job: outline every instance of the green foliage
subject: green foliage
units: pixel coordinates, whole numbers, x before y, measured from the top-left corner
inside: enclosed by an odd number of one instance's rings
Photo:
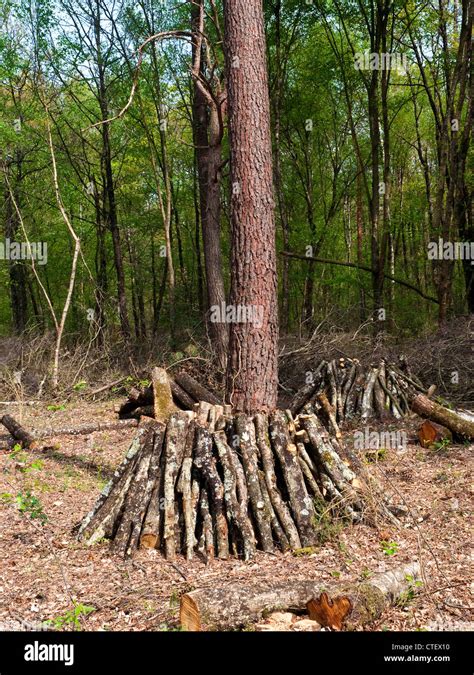
[[[96,611],[96,608],[92,606],[88,606],[81,603],[74,603],[73,609],[66,611],[64,614],[44,622],[46,626],[54,628],[58,630],[71,628],[74,631],[82,631],[81,619]]]
[[[65,404],[52,404],[47,406],[47,410],[53,412],[61,411],[65,411],[67,407],[67,405]]]
[[[14,222],[16,239],[47,242],[49,264],[38,272],[42,287],[28,265],[27,326],[33,333],[56,329],[42,291],[47,289],[57,318],[63,309],[71,266],[72,241],[59,207],[52,179],[48,129],[52,132],[62,204],[82,242],[78,274],[65,327],[65,342],[94,344],[99,331],[116,340],[119,327],[114,246],[111,230],[105,166],[107,148],[100,124],[105,114],[116,117],[107,127],[110,161],[125,278],[127,308],[139,342],[169,336],[172,309],[176,318],[178,340],[169,339],[162,354],[171,364],[198,355],[199,349],[190,344],[189,331],[205,336],[198,280],[202,274],[202,242],[196,217],[197,187],[190,93],[192,89],[188,46],[178,38],[148,45],[143,54],[138,87],[125,115],[115,116],[127,103],[134,83],[137,49],[155,25],[160,30],[190,28],[188,3],[92,3],[89,11],[77,13],[73,4],[23,0],[1,3],[0,116],[1,157],[26,229]],[[354,68],[353,52],[367,51],[373,42],[363,13],[355,2],[315,3],[301,12],[303,0],[283,2],[277,27],[275,3],[264,3],[273,129],[278,111],[281,135],[274,135],[274,150],[280,158],[282,180],[278,190],[277,245],[304,254],[307,245],[314,245],[322,258],[354,262],[360,253],[363,264],[372,266],[370,210],[372,184],[368,73]],[[388,222],[377,228],[394,239],[393,262],[387,248],[385,269],[434,295],[436,278],[423,256],[427,238],[435,238],[425,168],[433,190],[439,176],[439,116],[431,108],[432,101],[446,112],[449,81],[445,73],[456,61],[460,32],[452,11],[444,11],[445,28],[434,5],[408,3],[385,16],[391,49],[408,57],[409,74],[392,70],[388,81],[387,102],[390,179]],[[341,331],[351,330],[363,319],[357,307],[364,292],[369,313],[373,281],[369,273],[323,263],[315,268],[313,297],[315,325],[330,315]],[[435,325],[437,307],[404,287],[386,283],[384,291],[393,331],[409,337]],[[228,219],[229,171],[229,139],[225,128],[222,146],[222,247],[225,283],[229,284],[230,232]],[[308,264],[296,260],[288,268],[290,296],[289,331],[300,330],[302,296],[307,285]],[[164,219],[166,189],[165,166],[172,181],[172,257],[176,282],[173,295],[161,250],[165,242]],[[13,333],[9,267],[0,260],[0,333]],[[222,42],[213,21],[207,16],[205,31],[209,41],[211,80],[223,78],[224,62]],[[453,310],[465,314],[465,283],[460,263],[453,268]],[[467,95],[460,105],[459,138],[463,138],[468,106]],[[13,206],[7,197],[0,208],[0,219],[5,225]],[[102,296],[103,324],[88,317]],[[380,170],[384,163],[384,130],[378,154]],[[87,388],[85,379],[72,386],[77,393]],[[363,225],[362,240],[357,240],[357,217]],[[106,92],[100,92],[99,63]],[[282,232],[282,214],[288,221],[287,233]],[[381,87],[376,94],[381,109]],[[453,236],[460,237],[453,222]],[[458,101],[459,90],[450,93]]]
[[[83,380],[78,382],[73,386],[73,390],[79,392],[83,390],[87,387],[88,382]]]
[[[433,450],[440,452],[446,451],[449,447],[451,442],[448,438],[445,438],[435,442],[430,446]]]
[[[399,549],[399,545],[397,542],[393,541],[388,541],[384,540],[380,542],[382,550],[383,550],[384,554],[388,556],[392,556],[396,554],[397,553]]]
[[[402,607],[407,607],[409,603],[411,603],[415,597],[417,592],[422,588],[423,584],[421,580],[415,580],[413,576],[407,574],[405,578],[408,583],[408,588],[399,595],[396,601],[397,606]]]
[[[44,463],[40,458],[35,458],[30,461],[27,453],[23,451],[22,447],[17,444],[9,454],[8,456],[10,460],[14,460],[16,464],[16,468],[22,472],[26,474],[34,471],[38,471],[42,470]]]
[[[20,513],[24,515],[28,515],[33,520],[40,520],[41,525],[45,525],[48,519],[47,515],[44,513],[42,505],[39,499],[28,490],[25,493],[21,492],[16,495],[15,502]]]

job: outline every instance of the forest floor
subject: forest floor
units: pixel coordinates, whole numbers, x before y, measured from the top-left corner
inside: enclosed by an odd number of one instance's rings
[[[99,432],[86,436],[51,439],[56,448],[40,452],[8,452],[5,440],[0,440],[0,629],[12,630],[36,627],[50,619],[57,628],[71,629],[74,624],[73,607],[82,630],[177,630],[180,594],[195,588],[238,583],[258,584],[259,579],[318,579],[336,582],[356,581],[417,559],[422,565],[424,583],[418,595],[404,605],[392,608],[366,630],[473,630],[474,584],[470,585],[472,556],[470,522],[472,515],[472,446],[452,446],[436,451],[409,444],[404,450],[388,450],[379,461],[367,465],[408,510],[399,529],[381,525],[379,530],[365,525],[347,526],[337,523],[326,528],[326,539],[309,555],[259,553],[251,563],[236,560],[205,562],[197,558],[191,562],[180,557],[172,564],[155,551],[140,551],[133,560],[126,562],[110,555],[106,540],[88,548],[76,541],[73,529],[90,508],[129,445],[135,429]],[[44,404],[9,412],[21,418],[26,427],[38,428],[114,419],[114,399],[98,403],[72,403],[53,411]],[[47,519],[42,526],[42,513]]]

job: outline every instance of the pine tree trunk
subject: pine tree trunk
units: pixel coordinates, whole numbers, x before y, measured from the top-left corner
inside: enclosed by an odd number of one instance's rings
[[[226,62],[228,83],[229,128],[231,151],[231,210],[232,244],[231,305],[236,309],[243,306],[252,317],[251,321],[231,323],[226,389],[227,400],[238,410],[249,412],[276,407],[278,374],[277,369],[277,350],[278,328],[276,256],[269,102],[263,13],[261,0],[234,0],[224,5]]]

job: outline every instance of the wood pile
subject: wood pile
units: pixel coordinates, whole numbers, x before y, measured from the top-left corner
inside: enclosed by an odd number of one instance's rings
[[[393,519],[380,494],[369,509],[366,494],[368,489],[374,497],[375,489],[359,459],[330,435],[313,412],[292,417],[290,411],[277,410],[268,415],[233,414],[229,407],[202,402],[192,411],[179,411],[172,414],[166,425],[150,418],[144,418],[124,460],[82,524],[78,537],[89,544],[108,536],[116,553],[130,557],[138,547],[161,549],[170,561],[180,552],[190,559],[197,553],[208,560],[214,557],[225,559],[232,554],[250,560],[258,548],[266,552],[311,546],[318,542],[319,519],[322,512],[330,512],[353,522],[375,518],[377,513]]]
[[[426,394],[426,390],[420,380],[412,374],[404,361],[396,365],[383,360],[368,367],[363,367],[357,359],[342,358],[338,360],[321,361],[313,371],[307,374],[307,382],[294,396],[289,407],[293,415],[301,412],[314,413],[321,417],[327,426],[338,436],[340,423],[358,418],[363,422],[373,418],[383,421],[391,417],[399,419],[410,412],[410,402],[406,392],[408,388],[419,393]]]

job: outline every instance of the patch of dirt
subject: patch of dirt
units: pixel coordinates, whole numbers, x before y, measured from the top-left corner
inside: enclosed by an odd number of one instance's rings
[[[45,452],[10,453],[0,446],[0,629],[11,629],[36,626],[51,619],[64,630],[71,630],[73,603],[79,603],[78,620],[83,630],[175,630],[178,625],[179,596],[184,592],[203,586],[256,583],[268,577],[353,582],[417,559],[422,565],[424,583],[419,594],[403,607],[394,607],[366,630],[473,630],[474,585],[470,585],[472,496],[472,446],[453,446],[439,451],[427,450],[411,444],[401,450],[387,450],[380,460],[367,465],[384,482],[388,493],[408,510],[399,529],[382,524],[378,530],[365,525],[335,527],[331,538],[308,555],[259,553],[254,561],[214,561],[207,565],[201,560],[168,562],[156,551],[140,551],[132,561],[125,562],[109,554],[107,541],[88,547],[77,542],[72,530],[92,506],[110,474],[119,463],[135,433],[133,428],[51,440],[61,446]],[[21,411],[24,426],[41,428],[95,420],[114,420],[113,401],[102,403],[80,403],[52,412],[43,404]],[[79,605],[95,608],[88,615]],[[29,507],[23,515],[18,504]],[[42,526],[41,514],[48,516]],[[40,501],[31,503],[31,495]],[[16,408],[8,413],[19,415]]]

